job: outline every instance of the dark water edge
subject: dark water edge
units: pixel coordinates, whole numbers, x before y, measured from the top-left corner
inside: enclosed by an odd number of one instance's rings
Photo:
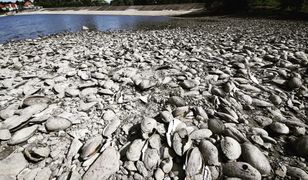
[[[264,8],[260,7],[262,8],[254,8],[246,9],[235,11],[226,11],[222,10],[214,11],[198,11],[186,14],[175,16],[178,17],[209,17],[226,16],[236,18],[253,18],[258,19],[279,20],[300,21],[308,21],[308,12],[302,12],[283,10],[275,8]]]
[[[150,29],[150,28],[159,27],[162,22],[164,27],[165,25],[164,23],[169,21],[170,17],[160,16],[119,16],[96,15],[20,15],[16,16],[8,16],[0,18],[0,43],[5,43],[11,41],[22,40],[27,39],[31,39],[48,35],[66,32],[76,32],[81,31],[83,26],[89,27],[91,30],[95,30],[105,32],[127,30]]]

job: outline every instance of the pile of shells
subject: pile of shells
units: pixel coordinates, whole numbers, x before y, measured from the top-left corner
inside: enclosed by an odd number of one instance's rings
[[[307,131],[308,95],[307,23],[270,20],[241,19],[212,17],[195,20],[176,20],[180,28],[140,31],[111,32],[107,33],[91,31],[53,35],[32,40],[5,43],[0,46],[0,179],[57,179],[61,180],[94,179],[154,179],[158,180],[181,179],[307,179],[308,139]]]

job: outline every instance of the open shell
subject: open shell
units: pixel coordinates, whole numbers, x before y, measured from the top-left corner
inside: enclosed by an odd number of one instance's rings
[[[174,133],[173,138],[173,148],[177,155],[181,156],[192,146],[192,142],[188,134],[186,129],[182,129]]]

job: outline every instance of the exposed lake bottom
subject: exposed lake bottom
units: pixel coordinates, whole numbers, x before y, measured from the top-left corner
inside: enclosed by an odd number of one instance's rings
[[[29,177],[40,179],[194,179],[307,179],[308,138],[307,134],[308,80],[307,38],[308,31],[306,22],[211,17],[194,19],[174,19],[135,30],[127,30],[104,32],[94,30],[63,33],[32,39],[0,44],[0,178],[5,179],[25,179]]]

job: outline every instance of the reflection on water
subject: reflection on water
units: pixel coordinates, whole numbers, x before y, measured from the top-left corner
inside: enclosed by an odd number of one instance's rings
[[[157,23],[167,21],[168,17],[133,16],[117,16],[95,15],[24,15],[20,16],[9,16],[0,18],[0,43],[11,40],[33,38],[43,35],[45,35],[67,31],[75,32],[81,30],[82,26],[86,26],[92,29],[103,31],[114,30],[131,29],[136,29],[141,25],[145,23]]]

